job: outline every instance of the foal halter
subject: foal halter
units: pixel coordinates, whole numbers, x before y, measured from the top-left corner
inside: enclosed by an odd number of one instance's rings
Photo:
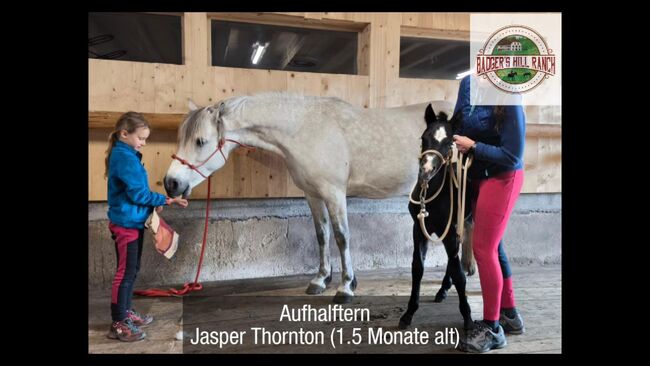
[[[443,172],[444,176],[443,177],[442,183],[439,188],[430,198],[424,199],[421,189],[420,201],[416,201],[412,199],[412,194],[418,184],[414,185],[414,186],[409,197],[410,202],[414,204],[421,204],[421,202],[427,203],[431,201],[437,197],[441,190],[444,185],[445,180],[447,172],[446,166],[452,158],[455,150],[451,149],[447,157],[444,157],[440,152],[436,150],[431,149],[425,151],[420,154],[419,159],[421,160],[423,156],[432,153],[436,155],[440,158],[442,162],[439,168],[434,173],[431,177],[431,179],[436,176],[441,169],[446,168]],[[428,181],[424,182],[428,189]],[[426,195],[426,190],[424,190],[424,191]]]
[[[456,233],[460,243],[462,243],[464,234],[464,216],[466,196],[467,176],[468,170],[472,163],[473,159],[473,155],[468,155],[467,161],[463,165],[463,153],[457,150],[454,143],[448,157],[446,158],[436,150],[427,150],[420,154],[420,159],[425,155],[431,153],[437,154],[441,158],[442,162],[441,166],[434,174],[432,178],[438,173],[440,169],[444,169],[444,174],[441,185],[435,193],[429,198],[425,198],[428,187],[429,180],[422,181],[420,193],[420,200],[416,201],[412,199],[412,195],[417,183],[409,195],[410,202],[421,206],[420,212],[417,216],[422,232],[427,239],[435,243],[440,243],[445,238],[449,231],[453,215],[454,204],[453,195],[453,187],[458,188],[458,207],[456,229]],[[447,167],[450,171],[449,175],[450,209],[448,221],[445,230],[438,240],[433,239],[426,229],[425,223],[425,219],[429,214],[426,209],[426,204],[437,197],[445,183],[446,177]],[[454,172],[453,162],[456,162],[456,172]]]

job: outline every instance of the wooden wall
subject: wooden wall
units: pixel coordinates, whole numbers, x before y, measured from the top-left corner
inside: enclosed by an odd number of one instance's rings
[[[154,128],[143,154],[152,189],[164,193],[161,181],[169,165],[176,146],[175,127],[188,109],[187,100],[191,98],[200,105],[211,104],[228,97],[266,91],[286,91],[325,96],[336,96],[360,107],[392,107],[440,99],[456,102],[459,81],[450,80],[399,79],[399,35],[461,39],[469,39],[469,14],[458,13],[183,13],[183,65],[176,65],[89,59],[89,201],[106,200],[106,182],[104,178],[104,156],[108,135],[117,115],[130,110],[151,114]],[[354,30],[359,32],[358,75],[341,75],[215,67],[210,66],[210,45],[209,22],[211,18],[317,28]],[[269,153],[259,151],[251,152],[239,149],[231,157],[225,167],[213,176],[212,195],[223,198],[282,197],[302,196],[302,191],[295,187],[281,159]],[[527,107],[528,125],[524,192],[561,192],[561,110],[556,108]],[[193,191],[192,198],[205,198],[207,185],[203,183]]]

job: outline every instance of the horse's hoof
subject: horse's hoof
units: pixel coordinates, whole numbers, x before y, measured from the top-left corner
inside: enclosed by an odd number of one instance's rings
[[[316,284],[310,283],[307,289],[306,288],[306,293],[310,295],[314,295],[322,293],[326,288],[326,286],[321,286]]]
[[[434,299],[434,303],[439,303],[445,300],[447,296],[447,292],[442,290],[439,290]]]
[[[400,319],[398,327],[398,329],[402,330],[406,329],[411,325],[412,319],[412,315],[404,314]]]
[[[357,287],[357,280],[356,275],[355,275],[351,283],[350,287],[352,291],[355,291]]]
[[[333,302],[339,304],[348,303],[352,302],[354,296],[348,294],[343,292],[337,292],[334,298],[333,297]]]

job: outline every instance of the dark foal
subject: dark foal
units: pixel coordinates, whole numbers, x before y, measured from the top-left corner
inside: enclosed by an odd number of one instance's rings
[[[449,177],[445,177],[444,170],[448,169],[447,162],[442,160],[436,153],[426,153],[421,156],[420,160],[419,181],[411,196],[412,200],[419,201],[422,182],[429,182],[426,197],[431,197],[443,185],[438,196],[426,204],[426,210],[430,213],[425,219],[425,225],[428,232],[433,233],[440,237],[446,228],[451,208],[449,190]],[[474,272],[472,261],[470,238],[465,237],[463,256],[464,267],[461,263],[460,252],[460,239],[456,234],[456,220],[452,219],[451,227],[443,242],[448,258],[448,262],[445,276],[442,285],[435,298],[436,303],[446,299],[447,293],[452,284],[456,287],[460,301],[459,308],[464,320],[464,326],[467,330],[473,326],[470,307],[467,300],[466,291],[466,278],[463,267],[467,270],[470,275]],[[409,211],[414,222],[413,227],[413,236],[414,246],[412,264],[412,290],[407,310],[400,319],[399,328],[404,329],[410,325],[414,314],[419,306],[420,286],[423,275],[428,242],[422,231],[417,216],[420,212],[420,205],[409,202]],[[430,104],[426,109],[425,116],[427,127],[422,136],[422,152],[429,150],[436,150],[446,160],[452,148],[453,135],[458,129],[460,121],[455,114],[449,122],[446,114],[440,113],[437,117]],[[471,211],[470,204],[466,203],[464,218]],[[458,207],[458,202],[454,198],[454,217]],[[453,197],[457,197],[457,188],[454,186]]]

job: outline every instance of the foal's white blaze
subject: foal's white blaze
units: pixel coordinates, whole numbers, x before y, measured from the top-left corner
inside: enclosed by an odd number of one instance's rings
[[[424,172],[427,173],[431,172],[433,169],[433,163],[432,165],[433,160],[433,156],[429,154],[425,156],[426,163],[423,166]]]
[[[447,137],[446,132],[444,127],[439,127],[439,128],[435,133],[434,138],[439,142],[440,142],[445,138]]]

